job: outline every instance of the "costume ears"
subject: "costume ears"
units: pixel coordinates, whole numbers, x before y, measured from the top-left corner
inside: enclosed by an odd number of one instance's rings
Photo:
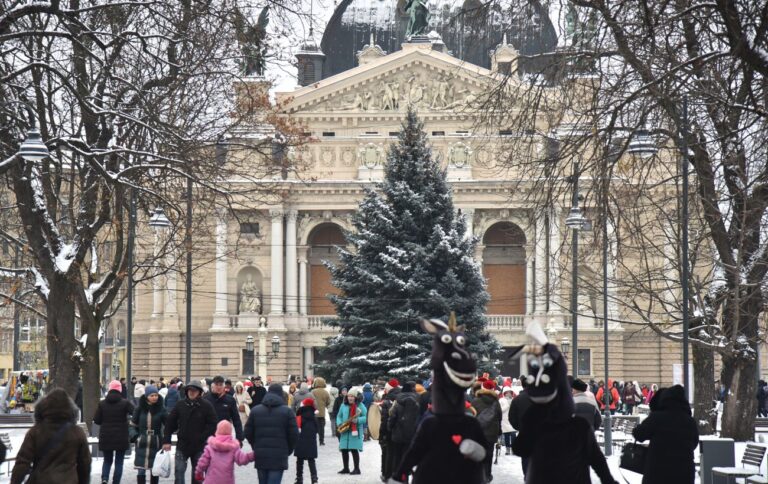
[[[442,321],[438,319],[426,319],[422,318],[420,321],[420,325],[424,331],[432,335],[436,334],[440,331],[448,331],[448,325]]]

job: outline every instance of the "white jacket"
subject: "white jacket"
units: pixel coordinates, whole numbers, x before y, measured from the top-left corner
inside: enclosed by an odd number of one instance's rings
[[[512,426],[509,421],[509,410],[511,403],[512,399],[507,399],[505,396],[499,399],[502,415],[501,422],[501,428],[503,433],[514,432],[515,430]]]

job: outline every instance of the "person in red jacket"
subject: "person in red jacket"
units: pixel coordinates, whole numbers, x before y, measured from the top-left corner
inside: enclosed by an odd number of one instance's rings
[[[609,399],[609,408],[612,414],[614,414],[620,401],[620,397],[617,389],[613,385],[613,380],[609,379],[608,382],[608,387],[610,388]],[[598,391],[595,396],[598,403],[602,412],[605,408],[604,390],[605,386],[603,382],[600,382]]]

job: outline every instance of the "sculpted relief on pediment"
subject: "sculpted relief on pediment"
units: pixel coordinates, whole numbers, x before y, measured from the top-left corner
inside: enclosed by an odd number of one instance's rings
[[[363,83],[344,92],[333,95],[328,99],[311,107],[309,111],[340,111],[363,112],[405,111],[410,104],[418,111],[459,111],[478,107],[478,88],[446,72],[441,73],[405,70],[375,80]]]

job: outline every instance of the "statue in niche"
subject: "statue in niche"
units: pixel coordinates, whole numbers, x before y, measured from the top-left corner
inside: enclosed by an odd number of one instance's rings
[[[259,289],[254,280],[252,275],[248,274],[245,281],[242,285],[240,291],[240,300],[239,313],[261,313],[261,303]]]
[[[414,36],[426,35],[429,21],[429,11],[427,3],[427,0],[408,0],[404,10],[409,14],[409,19],[406,31],[406,38],[409,39]]]

